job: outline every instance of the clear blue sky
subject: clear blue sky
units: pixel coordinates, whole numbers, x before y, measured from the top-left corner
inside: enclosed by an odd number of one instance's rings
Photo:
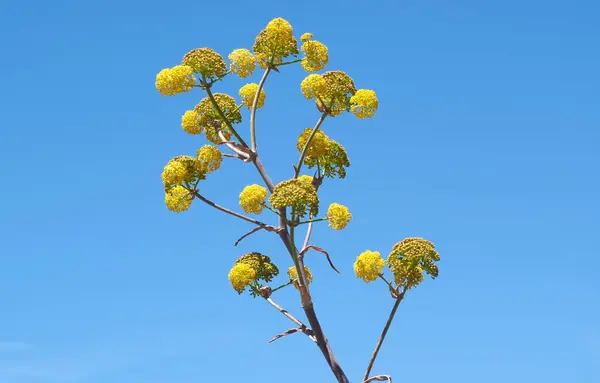
[[[324,205],[336,201],[350,206],[355,218],[346,231],[336,232],[321,224],[313,242],[328,249],[343,275],[336,275],[316,253],[307,260],[315,275],[312,294],[330,343],[352,381],[358,383],[392,303],[382,283],[366,285],[352,276],[354,257],[367,248],[387,254],[394,243],[408,236],[422,236],[435,242],[442,256],[440,279],[428,281],[406,297],[373,372],[390,374],[399,382],[562,382],[600,382],[600,296],[598,239],[600,235],[600,77],[600,7],[597,1],[398,1],[293,3],[284,1],[239,2],[91,1],[7,1],[0,8],[1,129],[0,298],[0,383],[329,382],[333,380],[317,348],[298,334],[268,345],[267,340],[291,325],[263,301],[235,294],[225,277],[234,259],[247,251],[262,251],[284,268],[291,263],[274,235],[256,234],[236,249],[231,244],[250,227],[195,201],[190,212],[177,215],[165,209],[160,174],[165,163],[176,154],[192,154],[205,141],[185,134],[179,126],[181,114],[199,101],[200,92],[164,98],[153,88],[156,72],[177,64],[188,49],[209,46],[226,55],[234,48],[251,47],[255,35],[270,19],[280,16],[290,20],[298,34],[309,31],[330,48],[330,68],[348,71],[360,88],[376,89],[381,105],[376,118],[361,122],[349,114],[325,122],[326,133],[346,146],[353,164],[345,181],[327,182],[320,195]],[[297,154],[293,146],[300,131],[316,122],[319,113],[301,95],[298,84],[305,75],[299,67],[287,67],[267,80],[267,105],[258,113],[259,146],[268,170],[277,182],[289,177]],[[201,186],[204,195],[234,208],[244,185],[261,181],[251,167],[232,160]],[[290,289],[276,299],[293,313],[301,313],[296,293]],[[233,93],[246,81],[229,77],[218,90]]]

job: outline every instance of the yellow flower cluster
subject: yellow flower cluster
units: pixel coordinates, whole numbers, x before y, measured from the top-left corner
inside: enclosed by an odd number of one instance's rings
[[[187,53],[182,60],[182,64],[191,67],[195,73],[198,73],[207,78],[215,76],[219,76],[225,73],[227,67],[225,62],[221,55],[220,55],[210,48],[197,48]]]
[[[311,40],[306,40],[300,49],[306,54],[301,63],[302,67],[308,72],[313,72],[318,71],[322,69],[327,65],[328,61],[328,50],[326,46],[319,41]]]
[[[293,29],[289,22],[281,18],[277,18],[272,20],[267,24],[266,28],[262,30],[256,38],[253,49],[255,55],[261,68],[266,68],[269,63],[274,64],[282,63],[283,59],[291,55],[298,55],[297,41],[293,35]]]
[[[257,252],[252,252],[247,254],[246,254],[236,260],[236,264],[242,263],[250,265],[255,271],[255,281],[262,280],[268,283],[276,276],[279,274],[279,270],[276,265],[274,265],[269,257]]]
[[[189,110],[184,113],[181,120],[181,124],[183,129],[186,133],[195,135],[202,133],[202,128],[200,124],[200,116],[195,110]]]
[[[165,203],[168,209],[171,211],[178,213],[188,210],[192,202],[193,197],[186,188],[180,185],[176,185],[168,190],[165,194]]]
[[[251,284],[256,281],[256,272],[254,268],[250,265],[245,263],[236,263],[231,269],[228,275],[228,278],[233,288],[240,294]]]
[[[306,42],[313,38],[313,34],[311,33],[305,33],[303,34],[302,34],[300,39],[302,43],[303,42]]]
[[[374,116],[377,110],[378,106],[378,100],[376,94],[373,90],[359,89],[350,99],[350,108],[352,112],[360,119],[370,118]]]
[[[314,168],[318,164],[321,170],[323,176],[331,178],[338,177],[342,179],[346,176],[346,168],[351,165],[344,147],[340,144],[332,139],[328,139],[329,144],[326,152],[320,156],[307,156],[305,159],[305,163],[308,167],[310,169]]]
[[[164,96],[172,96],[181,93],[191,91],[196,82],[192,68],[184,65],[180,65],[172,68],[167,68],[160,71],[157,75],[155,85],[158,91]]]
[[[288,268],[288,275],[290,279],[290,280],[294,280],[294,285],[298,290],[299,286],[299,285],[297,281],[299,278],[297,270],[295,266],[293,266]],[[310,269],[306,266],[304,266],[304,269],[307,285],[311,284],[313,279],[313,275],[311,274]]]
[[[228,141],[231,136],[231,133],[225,122],[220,115],[217,110],[213,105],[209,97],[205,97],[194,109],[193,114],[186,112],[188,116],[184,115],[182,119],[182,125],[187,132],[204,131],[208,140],[215,144],[221,144],[222,141],[218,134],[220,130]],[[216,103],[229,121],[233,124],[241,122],[242,118],[234,98],[226,94],[220,93],[213,94]],[[183,126],[183,119],[190,122],[188,126]]]
[[[163,184],[164,184],[166,188],[186,182],[190,183],[199,178],[204,179],[204,173],[202,172],[196,159],[190,156],[177,156],[168,162],[164,168],[162,175]]]
[[[242,104],[246,106],[249,109],[251,109],[253,104],[256,93],[258,89],[258,84],[254,83],[250,83],[245,85],[239,90],[239,94],[242,99]],[[264,104],[266,96],[264,89],[261,89],[258,99],[257,105],[257,109],[262,107]]]
[[[328,137],[323,131],[319,130],[315,134],[312,138],[306,154],[307,157],[314,157],[314,158],[326,155],[330,147],[331,140]],[[307,128],[298,138],[297,145],[298,152],[302,152],[305,146],[312,131],[312,128]]]
[[[357,277],[368,283],[376,280],[379,275],[380,275],[385,264],[385,262],[378,252],[367,250],[359,255],[356,260],[354,264],[354,270]]]
[[[341,230],[345,228],[352,218],[352,216],[347,207],[337,203],[333,203],[329,206],[327,215],[329,226],[336,230]]]
[[[438,267],[435,262],[440,261],[440,256],[432,242],[419,238],[407,238],[393,246],[392,252],[389,254],[387,262],[389,267],[394,275],[394,279],[397,285],[403,286],[407,289],[413,288],[423,281],[423,272],[427,272],[434,280],[438,275]]]
[[[205,145],[198,150],[196,157],[200,171],[206,174],[215,171],[219,169],[221,165],[223,159],[222,154],[219,149],[212,145]]]
[[[309,211],[312,216],[318,216],[319,200],[316,190],[312,185],[298,179],[292,179],[290,180],[284,181],[277,185],[269,199],[272,207],[276,209],[280,209],[288,206],[292,208],[292,214],[300,218],[305,216]]]
[[[313,180],[313,176],[303,175],[298,177],[298,180],[305,182],[306,182],[312,185]]]
[[[312,99],[318,101],[320,97],[326,93],[327,88],[327,84],[325,80],[322,75],[318,74],[310,74],[302,81],[300,86],[302,92],[306,99]]]
[[[336,116],[349,109],[350,97],[356,93],[356,89],[352,80],[347,74],[341,71],[329,71],[322,75],[316,74],[309,75],[301,82],[301,89],[304,95],[308,99],[314,99],[319,107],[327,110],[330,116]]]
[[[246,78],[252,74],[256,66],[256,59],[249,50],[245,49],[236,49],[230,53],[228,57],[231,63],[230,66],[230,70],[241,78]]]
[[[250,213],[260,214],[265,207],[267,194],[268,194],[267,190],[263,187],[255,184],[253,185],[246,186],[240,194],[239,198],[240,200],[240,205],[245,212]]]

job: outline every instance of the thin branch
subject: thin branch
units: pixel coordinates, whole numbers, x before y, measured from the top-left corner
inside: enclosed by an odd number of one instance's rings
[[[300,171],[308,150],[309,145],[319,129],[320,126],[328,115],[328,113],[324,111],[313,129],[310,134],[305,144],[297,165],[295,167],[295,174],[294,178],[298,178]]]
[[[300,256],[303,257],[308,250],[314,250],[323,253],[326,257],[331,267],[339,274],[341,274],[341,272],[336,268],[332,262],[328,253],[323,249],[319,247],[315,246],[307,246],[300,252]]]
[[[266,226],[259,226],[253,229],[242,236],[234,243],[234,247],[238,247],[237,246],[242,240],[251,235],[261,230],[265,230],[269,232],[278,232],[279,229],[269,225],[264,225]]]
[[[316,338],[313,331],[300,321],[297,319],[286,310],[281,307],[270,298],[265,298],[266,301],[279,311],[285,316],[297,325],[298,325],[301,331],[306,334],[309,338],[315,342],[317,342]],[[282,336],[278,336],[270,341],[271,342],[277,339]]]
[[[298,279],[290,279],[290,281],[284,284],[279,286],[276,288],[271,290],[271,293],[275,293],[274,292],[290,285],[294,283]]]
[[[375,381],[386,381],[386,380],[390,383],[392,383],[392,379],[391,376],[387,375],[376,375],[378,376],[374,376],[364,381],[363,383],[369,383]]]
[[[370,360],[366,371],[363,378],[363,381],[368,381],[368,378],[374,363],[378,355],[380,349],[386,336],[398,308],[400,304],[403,299],[406,292],[405,288],[396,300],[384,328],[374,351]]]
[[[255,121],[256,123],[255,117],[260,93],[263,88],[265,82],[271,70],[271,66],[268,66],[263,75],[258,85],[258,88],[255,95],[251,109],[250,122],[251,148],[253,152],[257,152],[256,132]]]
[[[207,204],[219,210],[236,217],[246,221],[250,222],[259,226],[266,229],[271,226],[264,223],[260,221],[254,219],[235,212],[221,206],[209,200],[194,190],[189,191],[197,198],[201,200]]]
[[[297,221],[296,226],[298,225],[307,224],[323,221],[325,221],[329,219],[326,217],[322,218],[320,218],[315,220],[311,220],[298,222]]]
[[[311,330],[305,327],[301,327],[297,328],[293,328],[286,331],[282,333],[277,335],[268,342],[271,343],[275,341],[276,340],[288,335],[295,333],[299,331],[304,333],[306,335],[314,342],[316,342],[316,340],[314,337],[314,332]]]
[[[298,59],[291,61],[278,64],[275,64],[276,67],[279,67],[296,63],[303,61],[305,59],[301,58],[303,59]]]
[[[228,141],[224,134],[221,130],[220,131],[219,129],[218,134],[221,139],[223,144],[224,144],[231,150],[235,153],[237,154],[238,158],[242,159],[245,162],[249,160],[250,156],[249,154],[242,150],[243,146],[240,145],[234,142]]]

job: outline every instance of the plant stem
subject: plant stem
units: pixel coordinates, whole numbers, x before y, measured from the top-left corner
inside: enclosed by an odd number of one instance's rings
[[[312,220],[298,222],[296,225],[309,224],[317,222],[329,220],[328,219],[326,216],[325,218],[323,218]]]
[[[303,61],[303,59],[298,59],[288,62],[277,64],[274,66],[278,67],[292,64],[297,63]]]
[[[238,133],[233,126],[216,101],[210,87],[206,87],[206,91],[209,98],[213,106],[223,121],[228,127],[231,131],[233,135],[237,138],[241,145],[248,147],[247,143],[243,139]]]
[[[195,191],[192,191],[195,197],[201,200],[207,204],[221,211],[241,219],[252,223],[262,227],[268,227],[269,225],[254,219],[235,212],[221,206],[209,200]]]
[[[252,147],[251,148],[253,152],[256,152],[257,148],[256,136],[255,127],[255,116],[258,104],[259,97],[260,93],[269,74],[271,70],[271,66],[268,66],[263,75],[258,85],[258,89],[257,90],[254,98],[251,110],[250,121],[250,127],[251,143]]]
[[[317,123],[311,132],[305,144],[302,152],[298,162],[295,169],[295,174],[294,178],[298,178],[300,171],[308,150],[309,145],[319,129],[320,126],[323,122],[327,116],[327,112],[323,112]]]
[[[404,290],[396,300],[384,328],[374,351],[370,360],[366,371],[362,380],[363,382],[367,380],[377,356],[385,338],[399,306],[404,297],[406,290]]]

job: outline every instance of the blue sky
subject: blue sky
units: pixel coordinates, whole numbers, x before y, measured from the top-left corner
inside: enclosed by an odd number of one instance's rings
[[[352,76],[359,88],[375,89],[381,102],[377,117],[362,122],[348,114],[325,122],[324,131],[347,148],[352,164],[346,180],[327,182],[320,195],[324,205],[337,201],[350,207],[355,219],[340,233],[318,225],[313,243],[327,248],[343,275],[334,274],[316,253],[307,260],[316,277],[312,288],[317,312],[340,362],[354,383],[359,381],[392,304],[383,284],[364,284],[353,276],[352,265],[357,254],[369,248],[387,254],[395,242],[412,235],[433,240],[442,256],[440,277],[407,294],[373,372],[391,374],[398,382],[600,382],[600,288],[596,242],[600,232],[600,144],[599,5],[593,1],[398,1],[293,3],[282,1],[243,2],[73,1],[7,1],[0,6],[1,123],[0,308],[0,383],[256,382],[333,381],[317,348],[299,334],[268,345],[267,340],[291,325],[265,302],[234,293],[225,277],[234,259],[248,251],[262,251],[284,268],[291,264],[276,236],[258,233],[235,248],[231,244],[250,227],[195,201],[189,213],[175,214],[165,209],[160,174],[165,163],[176,154],[193,154],[205,141],[185,134],[179,126],[180,115],[199,101],[201,92],[165,98],[153,88],[156,72],[176,64],[189,49],[210,46],[226,56],[234,48],[251,47],[255,35],[272,18],[282,16],[292,23],[298,35],[310,31],[330,48],[330,69],[342,69]],[[287,67],[267,80],[267,105],[258,112],[259,151],[274,180],[289,179],[297,154],[294,145],[299,132],[315,123],[319,113],[301,95],[298,84],[305,75],[299,67]],[[243,186],[261,181],[251,167],[232,160],[201,186],[205,196],[234,209]],[[302,318],[295,290],[283,291],[275,299]],[[247,81],[229,77],[218,90],[234,94]]]

